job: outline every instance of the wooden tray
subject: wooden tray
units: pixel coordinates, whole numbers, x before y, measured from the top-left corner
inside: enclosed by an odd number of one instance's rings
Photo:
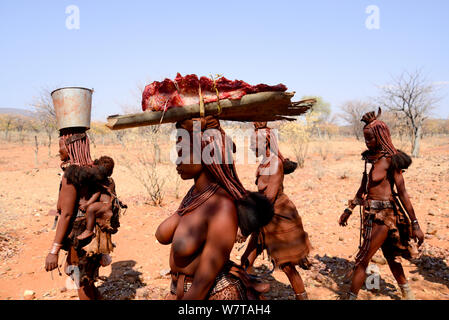
[[[244,96],[239,100],[233,100],[225,99],[220,101],[221,112],[219,113],[218,102],[212,102],[204,105],[205,115],[218,115],[219,119],[226,120],[247,122],[258,121],[295,120],[287,116],[297,116],[305,113],[316,103],[316,99],[309,99],[296,102],[290,102],[295,92],[260,92],[262,93],[249,94]],[[106,126],[112,130],[117,130],[141,126],[154,125],[179,121],[200,116],[200,104],[171,108],[165,112],[161,111],[154,112],[148,111],[134,114],[122,115],[113,115],[108,117]]]

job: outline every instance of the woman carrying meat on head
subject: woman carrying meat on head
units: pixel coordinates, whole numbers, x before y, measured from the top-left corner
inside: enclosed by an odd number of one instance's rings
[[[261,293],[268,290],[269,285],[254,283],[242,269],[230,261],[230,254],[235,242],[238,226],[246,235],[268,222],[273,214],[272,208],[267,200],[260,194],[247,192],[238,178],[232,158],[233,144],[221,128],[218,119],[211,116],[202,118],[182,121],[177,123],[178,135],[184,133],[182,139],[178,138],[177,146],[178,150],[177,171],[183,180],[194,179],[194,184],[187,194],[176,212],[160,224],[156,232],[156,238],[162,244],[172,244],[169,259],[172,280],[170,293],[166,299],[225,300],[258,299]]]
[[[265,249],[273,261],[274,266],[278,266],[287,276],[293,288],[296,300],[304,300],[308,299],[301,276],[296,269],[296,265],[309,270],[310,264],[307,257],[311,249],[311,245],[307,234],[304,230],[301,218],[298,213],[296,207],[284,192],[283,182],[285,174],[293,172],[296,168],[290,160],[284,158],[278,148],[276,138],[265,122],[254,122],[255,130],[251,138],[250,148],[255,152],[257,157],[262,155],[262,159],[256,173],[256,183],[258,190],[266,196],[274,206],[274,215],[271,221],[259,231],[252,234],[246,250],[241,259],[241,265],[247,269],[251,268],[257,256]]]
[[[60,185],[57,207],[59,214],[59,219],[53,244],[45,262],[46,272],[58,268],[58,260],[60,248],[68,252],[66,264],[66,273],[71,276],[77,287],[80,300],[100,299],[100,295],[94,284],[100,265],[105,266],[111,262],[108,253],[112,252],[112,243],[109,235],[100,231],[97,238],[90,243],[91,247],[85,247],[89,242],[78,241],[77,236],[84,231],[86,224],[85,214],[79,208],[80,203],[89,199],[94,191],[89,187],[98,181],[102,181],[105,177],[101,174],[101,170],[92,167],[93,163],[90,154],[89,140],[86,133],[90,125],[90,116],[86,121],[86,114],[90,115],[90,105],[81,105],[85,107],[74,117],[67,116],[71,111],[71,104],[64,105],[63,100],[56,101],[53,96],[60,134],[59,145],[59,152],[64,172]]]
[[[403,299],[412,300],[414,296],[408,284],[399,257],[414,258],[418,255],[416,244],[411,239],[418,240],[418,246],[422,244],[424,238],[406,189],[402,172],[409,167],[412,161],[408,155],[393,146],[389,129],[386,124],[378,119],[381,113],[380,107],[377,117],[373,111],[365,114],[361,120],[365,123],[363,131],[368,150],[362,153],[365,164],[365,170],[360,187],[354,199],[349,201],[349,206],[340,217],[339,224],[345,226],[356,205],[363,206],[362,226],[363,242],[357,255],[354,268],[351,288],[346,299],[355,300],[366,278],[365,270],[377,250],[381,248],[391,270],[401,290]],[[372,165],[368,175],[367,170],[367,163]],[[397,189],[397,194],[394,189],[395,185]]]

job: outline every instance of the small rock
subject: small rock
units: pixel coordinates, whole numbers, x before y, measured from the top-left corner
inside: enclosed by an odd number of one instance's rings
[[[414,276],[410,278],[412,279],[410,280],[415,281],[419,281],[420,279],[418,277]]]
[[[67,290],[67,288],[65,287],[61,287],[59,291],[62,293],[66,292]]]
[[[338,241],[339,240],[340,241],[344,241],[344,238],[343,237],[339,237]]]
[[[170,269],[165,269],[161,270],[159,274],[163,277],[165,277],[169,275],[170,273]]]
[[[23,296],[24,299],[27,300],[33,300],[35,297],[35,292],[31,290],[25,290]]]
[[[140,288],[136,290],[136,297],[139,298],[147,299],[149,296],[149,292],[147,288],[145,287],[141,288]]]
[[[437,229],[436,229],[435,225],[429,223],[428,225],[427,223],[427,228],[426,233],[430,235],[435,235],[437,233]]]
[[[313,275],[313,280],[314,278],[317,282],[321,282],[321,283],[325,281],[325,277],[322,274],[318,273],[314,276]]]
[[[383,257],[377,256],[373,256],[371,260],[373,262],[377,264],[383,265],[387,264],[387,262],[385,258]]]
[[[431,210],[428,212],[428,215],[433,216],[435,216],[435,212]]]

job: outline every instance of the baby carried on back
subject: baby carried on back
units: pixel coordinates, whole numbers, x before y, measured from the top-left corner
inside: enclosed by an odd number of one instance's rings
[[[77,237],[78,240],[83,240],[95,236],[94,230],[96,222],[101,230],[113,234],[117,232],[119,227],[118,212],[120,208],[126,208],[127,206],[120,202],[116,194],[114,181],[111,177],[114,167],[114,163],[113,159],[107,156],[103,156],[94,161],[94,180],[94,185],[89,187],[93,188],[92,195],[88,200],[81,198],[78,209],[86,214],[86,230]]]

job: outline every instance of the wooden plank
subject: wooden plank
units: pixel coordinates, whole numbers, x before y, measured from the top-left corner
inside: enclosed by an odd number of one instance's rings
[[[228,99],[220,100],[221,113],[218,115],[221,120],[242,121],[260,121],[293,120],[289,116],[297,116],[303,114],[312,107],[316,100],[310,99],[298,102],[290,102],[295,93],[283,92],[263,92],[259,93],[245,95],[239,100],[230,100]],[[106,126],[113,130],[117,130],[135,127],[180,121],[185,119],[199,117],[200,115],[200,106],[197,104],[181,107],[171,108],[165,112],[159,111],[155,112],[149,111],[134,114],[109,116]],[[205,115],[214,115],[218,114],[218,102],[212,102],[204,105]]]

